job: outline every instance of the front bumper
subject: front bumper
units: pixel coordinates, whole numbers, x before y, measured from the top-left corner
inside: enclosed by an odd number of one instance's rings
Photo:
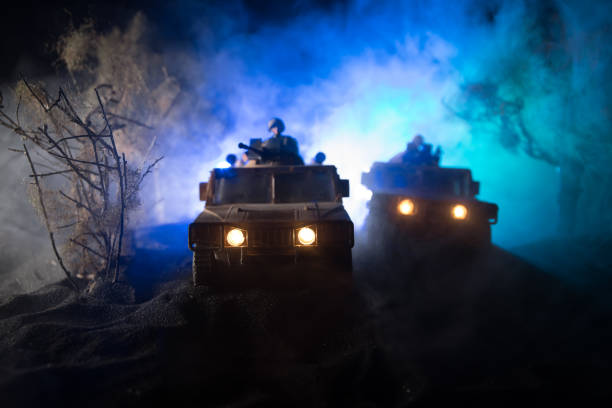
[[[341,248],[352,248],[354,244],[354,230],[352,222],[347,221],[339,222],[322,222],[298,224],[271,223],[263,224],[256,223],[248,224],[216,223],[192,223],[189,227],[189,247],[192,251],[206,249],[218,252],[223,251],[231,254],[240,253],[242,258],[262,256],[262,257],[310,255],[324,254],[328,249]],[[297,231],[304,226],[312,227],[316,232],[316,241],[311,245],[301,245],[297,237]],[[226,240],[227,232],[234,227],[244,231],[246,238],[244,244],[238,247],[232,247]]]

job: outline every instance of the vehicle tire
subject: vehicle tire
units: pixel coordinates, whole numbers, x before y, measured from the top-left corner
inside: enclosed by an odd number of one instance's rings
[[[352,280],[353,263],[352,262],[352,253],[351,248],[342,248],[333,252],[331,255],[330,263],[334,269],[341,285],[350,284]]]
[[[212,250],[197,250],[193,252],[193,263],[192,267],[193,281],[194,286],[211,285],[217,283],[218,279],[217,267],[213,252]]]
[[[483,225],[478,229],[479,233],[479,243],[480,248],[485,249],[490,247],[492,243],[492,236],[491,227],[489,223]]]
[[[470,236],[466,240],[468,247],[477,250],[485,250],[491,246],[491,227],[488,223],[484,224],[475,225],[470,231]]]

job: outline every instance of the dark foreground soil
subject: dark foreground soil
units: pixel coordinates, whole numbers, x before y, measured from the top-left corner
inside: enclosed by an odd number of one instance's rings
[[[39,291],[2,300],[0,307],[0,398],[3,407],[48,406],[237,406],[513,406],[535,403],[546,405],[573,402],[584,406],[611,400],[612,313],[605,299],[543,271],[498,248],[471,254],[450,250],[390,254],[391,258],[377,257],[365,250],[355,251],[355,280],[352,289],[287,287],[195,288],[191,287],[189,253],[160,249],[139,250],[126,275],[126,284],[99,286],[78,296],[63,282],[45,287]]]

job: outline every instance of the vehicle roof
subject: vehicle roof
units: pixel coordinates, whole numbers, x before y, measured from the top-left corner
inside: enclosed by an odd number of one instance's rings
[[[467,168],[449,167],[429,166],[415,165],[408,163],[400,163],[378,162],[373,162],[370,172],[376,171],[379,172],[389,171],[400,170],[407,172],[432,171],[443,173],[468,174],[471,176],[471,170]]]
[[[432,166],[417,166],[405,163],[376,162],[372,166],[370,172],[362,174],[362,184],[374,192],[394,195],[398,195],[410,193],[422,196],[440,197],[445,196],[473,196],[469,184],[473,182],[470,169]],[[460,182],[460,185],[447,186],[442,180],[454,180]]]
[[[239,174],[243,174],[267,172],[297,172],[295,173],[305,172],[312,170],[325,171],[336,173],[337,171],[336,167],[332,165],[280,165],[260,164],[262,165],[226,168],[224,169],[220,168],[216,168],[211,171],[216,175],[214,176],[222,176],[228,173],[239,175]]]

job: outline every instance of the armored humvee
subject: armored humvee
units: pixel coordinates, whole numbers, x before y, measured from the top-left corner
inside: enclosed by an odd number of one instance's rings
[[[375,162],[369,172],[362,174],[362,183],[373,192],[369,205],[369,214],[366,220],[368,235],[388,234],[388,238],[402,238],[402,243],[410,243],[422,241],[451,243],[473,247],[489,246],[491,242],[491,225],[497,222],[498,208],[496,204],[480,201],[476,197],[479,193],[480,184],[473,180],[470,169],[430,166],[418,166],[407,163],[391,163]]]
[[[231,283],[233,279],[239,280],[255,276],[262,270],[273,271],[275,264],[287,264],[300,267],[314,265],[306,270],[306,274],[329,274],[322,279],[350,281],[352,270],[351,249],[354,243],[354,229],[353,224],[342,204],[342,198],[349,195],[349,181],[340,179],[334,166],[328,165],[281,165],[273,162],[249,167],[216,168],[212,170],[208,183],[200,183],[200,199],[206,202],[204,210],[189,227],[189,247],[193,252],[193,285],[210,285]]]

